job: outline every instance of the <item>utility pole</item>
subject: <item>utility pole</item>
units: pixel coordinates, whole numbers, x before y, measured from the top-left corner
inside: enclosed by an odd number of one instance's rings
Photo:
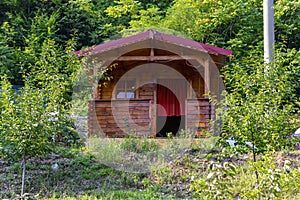
[[[263,11],[264,31],[264,60],[266,64],[268,64],[273,60],[274,56],[274,44],[275,39],[274,32],[274,15],[273,0],[264,0],[263,3]]]

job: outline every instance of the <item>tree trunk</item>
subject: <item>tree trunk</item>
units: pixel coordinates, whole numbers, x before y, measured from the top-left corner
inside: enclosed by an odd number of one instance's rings
[[[25,179],[26,165],[26,158],[25,153],[22,161],[22,183],[21,192],[21,196],[25,195],[24,194],[25,183]]]
[[[253,161],[255,164],[256,160],[256,154],[255,147],[254,138],[254,134],[252,131],[252,147]],[[255,170],[256,180],[257,184],[259,181],[259,175],[257,170]]]

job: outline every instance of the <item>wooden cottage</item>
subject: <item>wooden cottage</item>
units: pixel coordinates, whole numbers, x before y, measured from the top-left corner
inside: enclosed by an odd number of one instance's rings
[[[209,128],[209,121],[214,115],[214,110],[205,94],[209,93],[219,98],[221,92],[224,88],[222,79],[220,78],[219,71],[225,63],[226,57],[232,54],[232,51],[183,38],[158,32],[154,30],[150,30],[138,34],[101,44],[89,50],[89,57],[90,73],[97,77],[105,70],[107,78],[95,79],[94,86],[94,99],[89,101],[88,122],[88,135],[100,135],[112,137],[122,137],[130,133],[150,137],[166,136],[169,132],[175,134],[182,129],[189,129],[199,136]]]

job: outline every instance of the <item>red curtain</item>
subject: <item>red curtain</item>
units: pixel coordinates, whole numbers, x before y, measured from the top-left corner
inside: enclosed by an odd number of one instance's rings
[[[157,111],[158,116],[180,116],[185,115],[185,102],[187,90],[186,89],[186,84],[185,80],[176,79],[173,79],[169,80],[160,80],[158,81],[157,92],[157,101],[158,107]]]

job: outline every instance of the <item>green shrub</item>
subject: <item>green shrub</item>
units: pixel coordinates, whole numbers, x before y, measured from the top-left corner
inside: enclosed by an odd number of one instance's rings
[[[227,92],[221,103],[220,109],[218,109],[217,121],[223,123],[216,125],[222,128],[219,133],[222,137],[224,144],[228,138],[234,138],[238,144],[242,145],[246,142],[250,142],[255,145],[255,149],[249,148],[240,150],[246,152],[253,151],[254,155],[271,150],[281,150],[290,147],[294,145],[288,137],[291,135],[297,126],[297,114],[294,106],[295,96],[295,85],[299,84],[296,73],[299,73],[299,66],[298,54],[294,49],[287,52],[280,48],[276,53],[275,60],[267,66],[264,62],[261,54],[254,50],[248,60],[243,60],[230,66],[226,71],[227,85],[231,85],[227,88]],[[236,84],[229,84],[233,82]]]
[[[205,177],[196,180],[191,184],[191,188],[194,192],[195,196],[202,199],[234,199],[232,198],[241,199],[290,199],[294,198],[296,199],[300,197],[300,181],[299,177],[300,173],[298,169],[291,170],[287,164],[283,168],[278,167],[270,155],[266,155],[256,162],[250,162],[245,166],[241,166],[227,162],[223,163],[212,163]]]

